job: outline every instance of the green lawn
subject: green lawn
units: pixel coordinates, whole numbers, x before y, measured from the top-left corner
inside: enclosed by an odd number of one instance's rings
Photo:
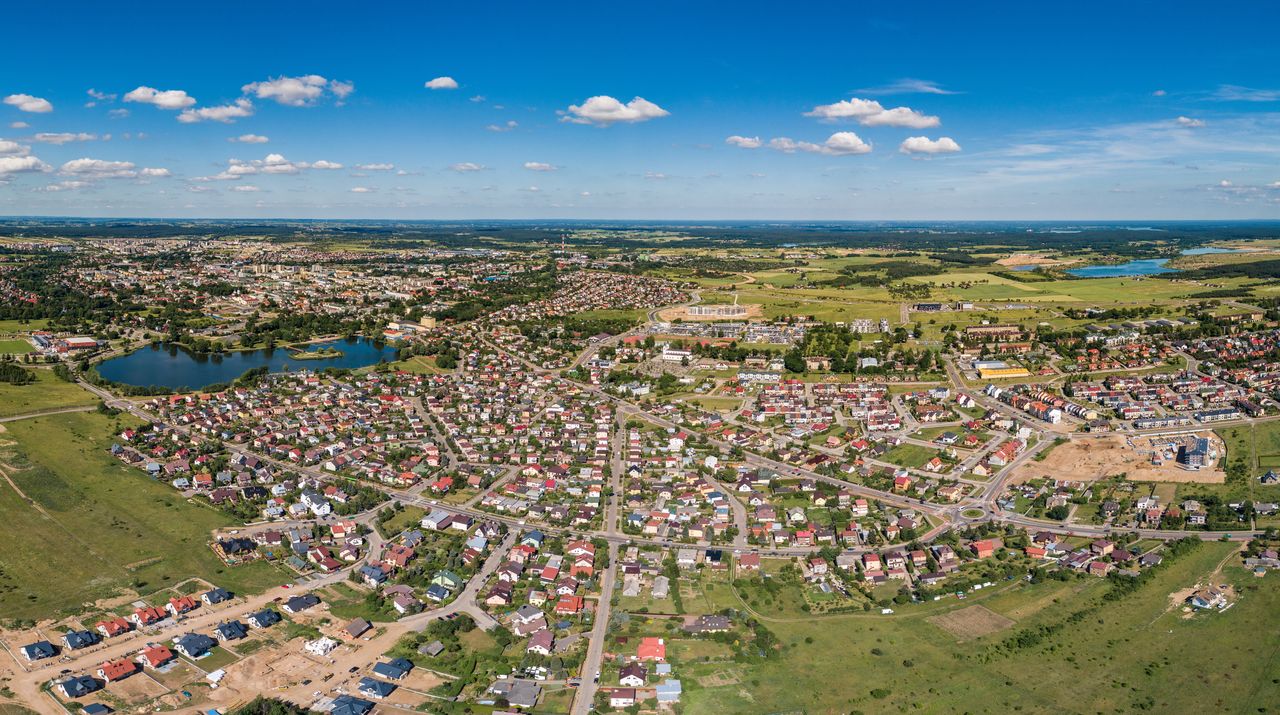
[[[920,468],[937,454],[939,450],[910,443],[904,443],[890,449],[883,457],[884,461],[910,468]]]
[[[98,400],[95,396],[72,383],[65,382],[54,376],[50,370],[40,369],[29,369],[36,375],[37,381],[20,387],[0,382],[0,417],[12,416],[46,409],[97,404]]]
[[[6,469],[13,481],[35,504],[26,503],[7,482],[0,481],[0,566],[0,614],[13,618],[35,618],[76,610],[86,602],[131,591],[149,593],[190,577],[199,577],[238,593],[253,593],[289,580],[286,575],[263,561],[230,569],[217,559],[207,545],[211,530],[232,523],[224,514],[185,501],[176,491],[113,459],[107,451],[116,420],[96,413],[72,413],[7,423],[0,460],[19,469]]]
[[[0,339],[0,354],[24,354],[34,352],[34,347],[26,339]]]
[[[1115,602],[1101,600],[1110,586],[1103,580],[1087,579],[1031,585],[1012,581],[991,595],[905,607],[892,617],[865,614],[771,618],[764,622],[784,646],[782,654],[759,664],[696,664],[681,670],[687,713],[805,712],[1038,713],[1192,712],[1255,713],[1275,702],[1280,693],[1275,667],[1280,638],[1275,615],[1280,607],[1280,578],[1256,579],[1239,568],[1228,568],[1217,580],[1232,580],[1245,590],[1232,610],[1184,619],[1179,608],[1170,608],[1169,594],[1193,584],[1214,568],[1232,546],[1210,542],[1175,563],[1137,591]],[[926,619],[926,614],[971,606],[979,603],[1016,623],[990,635],[962,642]],[[1036,645],[1009,652],[991,647],[1011,635],[1036,626],[1064,624],[1069,613],[1083,610],[1089,615]],[[727,672],[736,683],[705,686],[699,679]]]

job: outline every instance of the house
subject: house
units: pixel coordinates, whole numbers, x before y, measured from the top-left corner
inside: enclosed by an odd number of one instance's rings
[[[1210,587],[1198,590],[1189,597],[1188,602],[1194,607],[1198,609],[1221,609],[1227,605],[1226,594],[1218,588],[1210,586]]]
[[[419,646],[418,653],[432,657],[437,656],[444,651],[445,647],[441,641],[437,640],[427,644]]]
[[[293,614],[306,610],[319,604],[321,599],[312,594],[304,594],[292,597],[283,604],[282,608],[286,613]]]
[[[65,698],[73,699],[83,697],[99,690],[101,686],[95,678],[85,675],[70,676],[56,682],[55,687]]]
[[[980,559],[988,558],[994,555],[995,552],[1001,545],[998,540],[989,539],[987,540],[974,541],[970,545],[971,550],[976,557]]]
[[[636,662],[623,665],[620,670],[619,677],[619,684],[632,688],[638,688],[646,685],[647,669],[643,664]]]
[[[564,595],[558,600],[554,608],[554,613],[562,615],[574,615],[580,612],[584,606],[584,600],[582,596],[572,595]]]
[[[47,641],[40,641],[21,647],[20,651],[24,657],[29,662],[50,658],[56,655],[56,649],[54,645]]]
[[[394,684],[368,677],[364,677],[357,683],[357,689],[362,695],[379,700],[384,699],[396,690],[397,686]]]
[[[135,610],[130,619],[139,627],[150,625],[163,620],[167,617],[167,611],[153,607],[142,607]]]
[[[115,682],[131,676],[140,669],[137,663],[126,658],[122,658],[116,660],[108,661],[101,664],[97,670],[98,677],[109,683]]]
[[[611,688],[608,693],[610,707],[616,709],[629,707],[635,704],[636,700],[636,690],[633,688]]]
[[[700,634],[726,632],[730,630],[731,626],[731,622],[728,617],[720,615],[702,615],[683,627],[683,631],[687,633],[696,635]]]
[[[242,639],[248,635],[248,628],[242,623],[236,620],[222,622],[215,626],[214,633],[216,639],[221,642]]]
[[[760,568],[760,555],[757,553],[747,553],[737,557],[737,566],[739,571],[748,572],[758,572]]]
[[[364,583],[372,588],[376,588],[388,579],[388,575],[381,567],[372,565],[365,565],[360,567],[359,574]]]
[[[210,651],[216,644],[214,640],[202,634],[194,633],[188,633],[173,639],[175,650],[186,657],[194,659],[202,657]]]
[[[156,669],[161,667],[174,660],[176,657],[170,649],[162,645],[157,644],[147,646],[142,652],[138,659],[143,665]]]
[[[190,612],[198,607],[199,602],[189,596],[184,596],[180,597],[171,597],[165,609],[172,615],[176,616]]]
[[[255,628],[266,628],[277,623],[281,620],[281,616],[273,610],[266,609],[250,615],[248,618],[249,625]]]
[[[367,715],[374,709],[374,703],[363,699],[344,694],[333,699],[329,712],[330,715]]]
[[[343,631],[351,638],[358,638],[372,628],[371,624],[366,620],[362,618],[355,618],[343,627]]]
[[[489,688],[488,692],[500,698],[505,698],[512,707],[525,709],[534,707],[541,693],[541,687],[536,683],[526,680],[507,678],[495,681]]]
[[[372,669],[373,673],[380,677],[391,680],[399,680],[406,676],[414,667],[413,663],[404,658],[397,658],[388,662],[380,662],[375,664]]]
[[[132,630],[133,626],[130,622],[120,617],[116,617],[111,619],[100,621],[94,625],[97,631],[107,638],[111,638],[123,634]]]
[[[550,655],[554,646],[554,634],[549,630],[545,629],[532,634],[526,647],[527,652],[537,653],[544,656]]]
[[[655,696],[659,703],[675,703],[679,701],[682,693],[682,686],[679,680],[669,678],[655,686]]]
[[[227,601],[232,598],[231,594],[223,588],[215,588],[201,595],[201,601],[207,605],[213,605]]]
[[[657,637],[643,637],[637,651],[637,660],[650,660],[665,661],[666,648],[664,639]]]
[[[100,641],[98,634],[88,630],[73,630],[66,632],[63,636],[63,642],[66,648],[71,650],[75,650],[94,645]]]

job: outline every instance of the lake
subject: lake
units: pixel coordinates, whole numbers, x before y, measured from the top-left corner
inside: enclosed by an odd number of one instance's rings
[[[266,366],[270,372],[296,371],[305,369],[318,370],[329,367],[354,369],[375,364],[384,359],[389,362],[397,358],[397,348],[390,346],[379,347],[365,337],[348,340],[338,340],[305,346],[308,351],[335,347],[344,353],[341,357],[307,360],[292,359],[293,351],[281,348],[197,355],[170,344],[147,346],[127,355],[104,361],[96,366],[98,373],[107,380],[135,386],[158,386],[170,388],[200,388],[211,384],[229,382],[251,369]]]
[[[1106,278],[1139,276],[1178,272],[1179,269],[1166,267],[1167,259],[1142,259],[1119,264],[1089,266],[1067,270],[1067,274],[1087,278]],[[1183,250],[1180,255],[1198,255],[1222,253],[1236,253],[1241,251],[1234,249],[1226,249],[1210,247]]]

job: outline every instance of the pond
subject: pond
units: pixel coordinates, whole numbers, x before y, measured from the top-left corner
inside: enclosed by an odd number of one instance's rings
[[[1121,264],[1097,265],[1066,270],[1069,275],[1087,278],[1106,278],[1139,276],[1178,272],[1179,269],[1169,267],[1165,265],[1168,259],[1144,259],[1131,261]],[[1241,251],[1234,249],[1228,249],[1208,247],[1183,250],[1180,255],[1199,255],[1221,253],[1236,253]]]
[[[171,344],[146,346],[128,355],[104,361],[96,366],[99,375],[111,381],[134,386],[157,386],[169,388],[198,388],[217,383],[229,382],[251,369],[266,366],[270,372],[325,369],[330,367],[354,369],[397,359],[397,348],[387,345],[380,346],[365,337],[307,345],[305,349],[309,351],[336,349],[342,352],[341,357],[295,360],[295,351],[280,348],[197,355]]]

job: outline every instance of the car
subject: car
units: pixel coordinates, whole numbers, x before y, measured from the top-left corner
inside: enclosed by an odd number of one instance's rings
[[[351,666],[353,667],[349,668],[348,673],[354,673],[358,671],[359,670],[359,666]]]

